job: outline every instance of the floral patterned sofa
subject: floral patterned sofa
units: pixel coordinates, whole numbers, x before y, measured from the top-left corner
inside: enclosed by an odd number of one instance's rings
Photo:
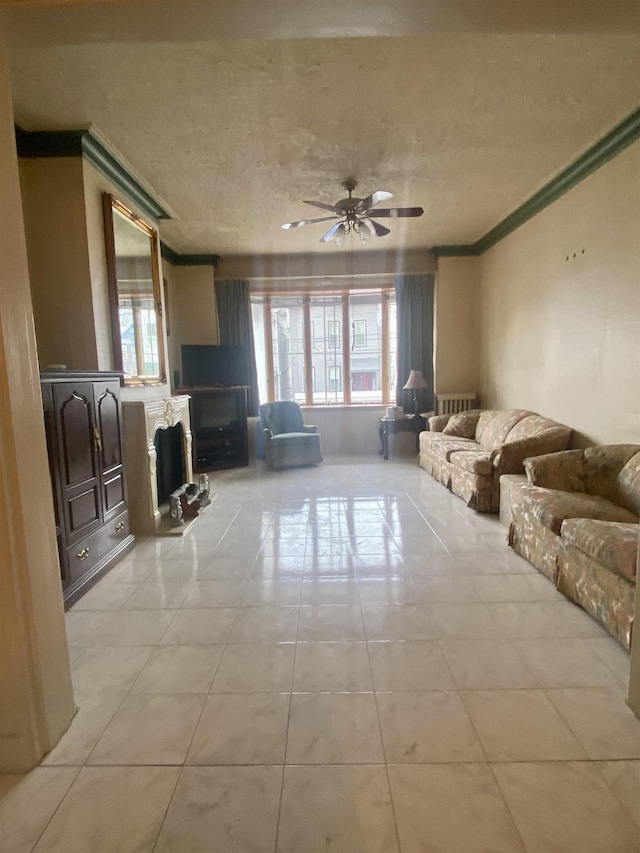
[[[572,432],[569,428],[526,410],[512,409],[508,410],[474,410],[452,415],[442,415],[429,418],[429,431],[420,433],[418,463],[454,493],[465,500],[469,506],[479,512],[499,512],[499,479],[502,474],[523,474],[523,460],[531,456],[565,450]]]
[[[510,514],[509,545],[554,582],[560,591],[587,611],[628,649],[630,645],[634,610],[640,507],[640,445],[608,445],[539,456],[525,461],[527,482],[512,484],[510,492]]]

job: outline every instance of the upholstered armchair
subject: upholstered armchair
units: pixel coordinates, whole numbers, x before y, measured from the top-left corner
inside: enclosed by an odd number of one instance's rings
[[[318,464],[323,461],[320,446],[320,436],[315,425],[305,425],[300,407],[297,403],[288,401],[266,403],[260,406],[260,420],[258,424],[257,458],[266,458],[267,467],[274,469]]]

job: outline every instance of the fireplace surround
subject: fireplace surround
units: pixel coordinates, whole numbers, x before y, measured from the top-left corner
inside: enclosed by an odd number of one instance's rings
[[[189,483],[193,482],[192,456],[191,452],[192,440],[189,406],[189,395],[180,395],[167,398],[122,402],[125,453],[131,529],[137,535],[155,535],[162,532],[162,518],[158,504],[157,459],[155,440],[156,432],[181,424],[181,445],[184,482]]]

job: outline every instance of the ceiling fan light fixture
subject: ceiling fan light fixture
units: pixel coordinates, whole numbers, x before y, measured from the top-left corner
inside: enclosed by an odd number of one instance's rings
[[[341,247],[343,246],[345,241],[345,237],[348,232],[347,231],[346,223],[341,222],[338,226],[333,237],[333,240],[336,246]]]
[[[366,245],[372,235],[371,229],[366,221],[362,220],[358,224],[358,234],[362,245]]]
[[[288,223],[281,226],[286,230],[310,224],[338,219],[343,220],[338,224],[333,225],[319,240],[323,243],[333,242],[338,247],[343,247],[346,238],[352,231],[359,235],[362,246],[366,245],[372,236],[382,237],[389,234],[391,230],[369,217],[373,216],[393,219],[421,216],[424,212],[422,207],[392,208],[378,208],[377,205],[393,197],[391,192],[379,190],[375,191],[365,198],[352,197],[352,194],[358,184],[351,177],[342,184],[350,195],[340,200],[333,205],[313,200],[305,200],[304,203],[330,212],[334,215]]]

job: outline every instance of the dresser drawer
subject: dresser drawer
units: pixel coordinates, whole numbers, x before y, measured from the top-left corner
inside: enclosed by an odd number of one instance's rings
[[[67,550],[67,557],[69,569],[69,582],[73,583],[100,564],[130,535],[128,512],[127,510],[105,524],[102,528],[79,542]]]

